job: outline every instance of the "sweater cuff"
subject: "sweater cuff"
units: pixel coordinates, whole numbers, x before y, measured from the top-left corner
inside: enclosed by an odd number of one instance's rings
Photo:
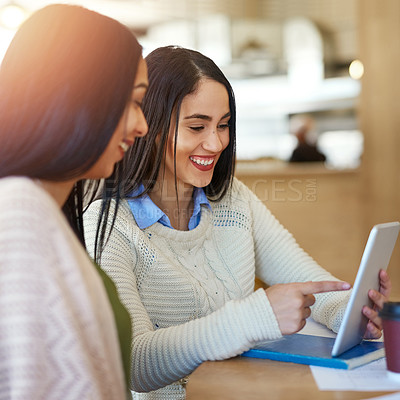
[[[281,338],[282,336],[276,317],[264,289],[260,288],[247,298],[251,303],[251,306],[245,311],[250,319],[256,322],[256,328],[248,332],[250,341],[256,342]]]
[[[207,344],[202,347],[207,347],[208,351],[202,361],[209,360],[224,359],[236,356],[253,347],[261,341],[278,339],[282,337],[276,318],[270,305],[267,297],[263,289],[260,289],[243,299],[227,302],[223,308],[210,315],[210,337],[206,340]]]

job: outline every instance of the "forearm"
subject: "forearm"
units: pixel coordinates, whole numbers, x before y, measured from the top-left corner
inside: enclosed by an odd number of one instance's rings
[[[235,356],[250,348],[258,341],[277,338],[281,336],[277,323],[264,291],[262,289],[241,300],[231,301],[215,312],[206,316],[184,324],[147,332],[135,337],[133,345],[133,360],[132,383],[133,389],[137,391],[149,391],[165,386],[189,374],[202,362],[208,360],[220,360]],[[139,324],[144,318],[136,314],[136,320]]]
[[[309,255],[300,247],[290,232],[286,230],[261,202],[253,199],[250,203],[254,218],[253,232],[255,240],[257,274],[262,280],[269,284],[315,281],[340,281],[323,268]],[[336,332],[340,325],[350,292],[330,292],[316,295],[316,303],[311,309],[313,318]]]

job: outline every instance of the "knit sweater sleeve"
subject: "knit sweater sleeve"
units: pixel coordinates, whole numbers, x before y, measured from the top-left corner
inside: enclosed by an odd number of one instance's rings
[[[262,202],[240,181],[234,180],[234,191],[245,198],[249,205],[252,215],[253,225],[252,229],[255,246],[256,276],[269,285],[282,283],[329,280],[339,280],[316,263],[298,244],[290,232],[283,227]],[[312,309],[312,317],[337,333],[349,298],[350,291],[345,292],[332,292],[315,295],[316,302]]]
[[[134,391],[141,392],[150,391],[166,386],[189,374],[202,362],[208,360],[220,360],[235,356],[250,348],[258,341],[280,337],[281,335],[275,318],[269,318],[273,313],[264,291],[260,289],[244,299],[230,301],[216,311],[204,317],[192,320],[183,324],[159,329],[155,329],[141,300],[137,284],[136,267],[139,257],[146,257],[146,248],[141,248],[140,235],[144,235],[137,227],[129,210],[121,205],[114,228],[102,256],[100,265],[112,278],[116,284],[121,300],[131,314],[133,334],[131,384]],[[99,204],[95,202],[90,207],[85,216],[85,237],[89,251],[93,250]],[[157,287],[152,288],[156,293]]]

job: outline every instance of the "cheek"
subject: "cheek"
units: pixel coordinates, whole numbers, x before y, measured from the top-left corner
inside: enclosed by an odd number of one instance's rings
[[[129,105],[125,110],[119,122],[116,130],[114,133],[118,135],[120,139],[125,137],[131,132],[135,130],[137,124],[138,118],[137,111],[132,107],[134,106]]]
[[[188,142],[187,138],[178,135],[178,138],[176,148],[176,154],[177,166],[178,168],[181,162],[190,155],[194,148],[192,143]],[[167,140],[167,145],[166,154],[167,162],[172,166],[174,162],[174,153],[175,143],[174,139],[175,133],[170,133],[170,134]]]
[[[230,140],[230,135],[229,133],[225,135],[224,135],[221,140],[223,148],[224,151],[229,144]]]
[[[125,130],[126,128],[126,133],[131,132],[133,131],[136,125],[137,121],[137,117],[136,113],[132,110],[130,110],[127,116],[126,121]]]
[[[167,145],[167,146],[165,154],[165,161],[167,165],[173,165],[174,153],[174,147],[172,142],[168,138]]]
[[[109,146],[112,141],[119,141],[124,136],[123,132],[124,132],[127,126],[127,121],[125,113],[121,118],[110,140]]]

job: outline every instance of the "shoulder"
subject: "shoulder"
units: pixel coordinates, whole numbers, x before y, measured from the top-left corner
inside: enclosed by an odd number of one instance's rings
[[[111,200],[107,220],[107,229],[113,228],[112,232],[116,231],[130,238],[136,230],[140,230],[136,223],[127,201],[123,199],[121,199],[118,204],[118,208],[115,200]],[[102,214],[103,200],[96,200],[90,204],[84,213],[83,217],[84,221],[85,239],[96,235],[97,228],[99,221],[99,216]]]
[[[17,199],[21,197],[28,199],[34,199],[39,198],[42,200],[50,201],[51,198],[50,195],[31,179],[26,177],[9,177],[5,178],[0,178],[0,187],[2,195],[0,198],[0,200],[7,201],[11,199]]]
[[[253,221],[262,216],[272,216],[272,215],[267,206],[251,189],[238,179],[234,178],[230,189],[221,201],[212,203],[214,218],[219,215],[226,215],[228,211],[232,215],[236,214],[237,215],[244,220]]]
[[[238,179],[234,177],[231,188],[232,195],[239,197],[248,198],[253,196],[253,194],[251,190],[242,182]]]
[[[236,178],[233,178],[232,184],[230,188],[226,194],[223,199],[215,203],[218,204],[225,205],[229,204],[238,206],[248,204],[253,200],[257,199],[254,193],[242,182]]]
[[[120,200],[118,204],[118,209],[116,201],[113,198],[110,203],[108,221],[111,225],[114,214],[116,213],[116,222],[120,222],[127,221],[132,222],[136,224],[129,206],[127,201],[123,199]],[[103,200],[95,200],[89,205],[84,213],[84,219],[86,224],[92,221],[98,221],[98,218],[102,210],[103,204]]]
[[[17,219],[20,217],[30,221],[37,220],[45,225],[55,217],[61,216],[61,211],[53,198],[42,188],[31,179],[24,177],[10,177],[0,179],[0,191],[2,195],[0,197],[0,214],[3,219]]]
[[[0,246],[3,252],[2,259],[6,265],[16,265],[13,271],[23,273],[44,273],[47,280],[52,276],[57,276],[59,268],[54,266],[64,265],[71,269],[72,264],[80,265],[81,261],[86,259],[86,254],[68,223],[59,206],[49,193],[29,178],[7,178],[0,180],[0,190],[2,194],[0,198]]]
[[[237,227],[249,229],[252,223],[252,198],[255,197],[247,186],[236,178],[235,177],[230,188],[230,189],[220,201],[215,202],[211,202],[211,205],[213,212],[214,225],[220,227]]]

